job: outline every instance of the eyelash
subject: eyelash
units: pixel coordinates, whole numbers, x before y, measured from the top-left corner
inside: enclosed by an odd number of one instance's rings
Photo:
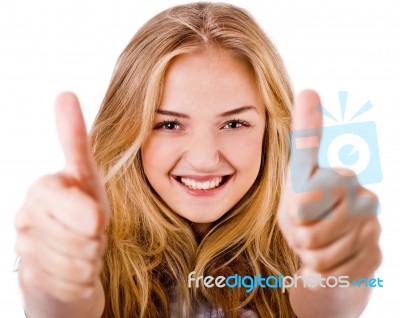
[[[159,129],[167,130],[171,130],[169,131],[175,130],[179,130],[177,129],[166,129],[166,126],[172,124],[176,126],[181,126],[181,124],[176,120],[170,121],[172,120],[163,120],[163,121],[157,124],[156,125],[154,128],[156,130],[161,130]],[[180,129],[182,129],[181,127]]]
[[[234,123],[242,125],[236,128],[230,128],[233,129],[238,129],[242,127],[250,127],[250,124],[248,122],[241,120],[237,119],[234,119],[230,120],[223,125],[223,127],[227,126],[229,124]]]
[[[155,125],[154,129],[157,130],[161,130],[161,129],[169,131],[180,130],[182,130],[184,127],[177,121],[179,120],[163,120],[163,121]],[[247,122],[242,120],[236,119],[232,119],[223,124],[222,128],[232,123],[235,123],[240,125],[239,127],[233,128],[229,128],[232,129],[238,129],[242,127],[250,127],[251,125]],[[176,128],[172,129],[167,129],[166,126],[169,125],[173,125],[181,127],[177,129]]]

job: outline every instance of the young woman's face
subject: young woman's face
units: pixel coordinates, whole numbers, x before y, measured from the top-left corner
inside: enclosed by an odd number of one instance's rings
[[[167,70],[162,98],[151,133],[142,148],[142,157],[145,174],[153,188],[160,196],[175,212],[193,223],[199,232],[205,232],[211,223],[221,217],[241,199],[253,184],[258,174],[261,161],[263,136],[265,128],[265,109],[262,105],[255,81],[247,65],[239,59],[225,52],[206,51],[176,58]]]

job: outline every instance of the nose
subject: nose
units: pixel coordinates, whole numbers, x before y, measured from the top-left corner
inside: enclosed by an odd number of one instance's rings
[[[206,173],[215,172],[219,164],[220,158],[220,152],[218,144],[218,140],[217,136],[213,133],[209,131],[203,131],[203,132],[195,134],[190,138],[185,155],[185,159],[194,170],[198,172]]]

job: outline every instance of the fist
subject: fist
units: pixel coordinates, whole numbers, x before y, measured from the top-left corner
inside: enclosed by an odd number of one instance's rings
[[[297,132],[306,130],[313,131],[314,137],[307,136],[296,140],[292,140],[294,147],[303,148],[299,151],[292,151],[290,170],[282,192],[278,218],[281,229],[289,244],[299,256],[301,260],[300,274],[306,275],[341,276],[349,276],[351,280],[364,277],[369,279],[381,262],[381,252],[379,246],[380,227],[376,216],[378,203],[377,197],[371,192],[359,185],[356,176],[350,171],[342,169],[324,169],[318,166],[318,144],[321,138],[322,120],[322,115],[320,111],[321,103],[317,94],[312,91],[304,91],[298,97],[295,106],[292,124],[292,130]]]
[[[64,303],[78,301],[89,297],[101,287],[99,275],[102,267],[102,257],[106,246],[105,229],[110,217],[110,210],[104,188],[101,182],[94,162],[89,152],[86,130],[81,110],[77,99],[72,93],[63,93],[56,100],[56,117],[59,139],[67,161],[64,170],[56,174],[42,177],[31,186],[27,194],[25,202],[15,218],[15,225],[17,233],[16,251],[21,260],[18,272],[20,284],[23,291],[36,291],[43,295]]]

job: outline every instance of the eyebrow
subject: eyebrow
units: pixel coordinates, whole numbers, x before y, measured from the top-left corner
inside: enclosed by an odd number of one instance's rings
[[[251,111],[252,110],[258,113],[257,108],[251,105],[244,105],[246,106],[239,107],[222,113],[217,116],[220,117],[226,117],[242,113],[247,111]],[[186,114],[173,111],[157,109],[157,113],[163,115],[167,115],[180,118],[190,118],[190,116]]]
[[[244,112],[252,110],[258,113],[257,108],[251,105],[246,105],[232,110],[227,111],[219,115],[219,117],[227,117],[233,115],[239,114]]]
[[[188,118],[190,117],[186,114],[181,113],[173,111],[163,110],[159,109],[158,108],[157,113],[163,115],[167,115],[175,117],[184,118]]]

